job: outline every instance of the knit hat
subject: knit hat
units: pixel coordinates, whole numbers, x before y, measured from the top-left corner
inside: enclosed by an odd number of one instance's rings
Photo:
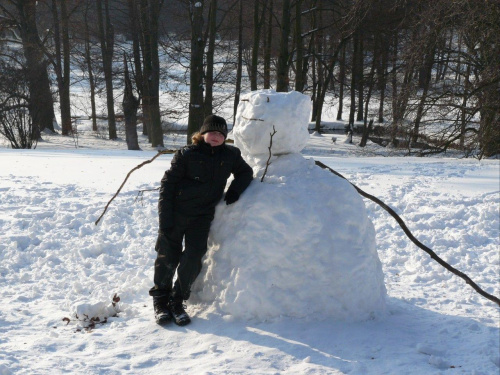
[[[227,138],[228,131],[227,126],[225,119],[219,116],[215,115],[208,115],[204,120],[203,124],[200,129],[200,132],[202,135],[208,132],[216,131],[219,132],[224,135],[224,138]]]

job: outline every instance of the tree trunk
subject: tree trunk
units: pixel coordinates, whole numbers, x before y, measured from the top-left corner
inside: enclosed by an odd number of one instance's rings
[[[356,97],[357,75],[357,61],[358,49],[359,45],[357,39],[357,33],[354,34],[353,43],[352,64],[351,79],[350,98],[351,102],[350,103],[349,124],[349,128],[351,132],[354,127],[355,116],[356,104]]]
[[[455,81],[458,81],[459,86],[461,83],[461,79],[462,59],[462,55],[463,54],[459,53],[457,58],[455,72]],[[463,47],[462,45],[463,41],[463,34],[459,32],[458,40],[458,44],[456,48],[457,51],[461,51]]]
[[[467,122],[467,103],[469,94],[470,86],[470,78],[471,68],[470,64],[467,64],[466,73],[464,80],[464,89],[462,102],[462,106],[460,110],[461,124],[460,135],[461,133],[460,140],[460,147],[463,151],[465,148],[465,134]]]
[[[415,119],[414,127],[412,133],[411,139],[411,143],[417,143],[419,135],[420,128],[420,124],[424,113],[424,108],[427,97],[428,91],[429,90],[434,62],[435,44],[430,40],[431,45],[427,53],[424,58],[424,75],[425,79],[422,83],[423,85],[422,89],[422,94],[417,107],[417,111]]]
[[[377,79],[380,98],[378,112],[378,123],[384,123],[384,105],[386,92],[387,82],[388,52],[389,54],[389,40],[386,39],[380,36],[381,42],[380,40],[379,46],[381,49],[381,56],[378,60],[379,62],[377,72]]]
[[[312,102],[312,106],[311,121],[315,122],[315,129],[316,131],[318,114],[321,109],[319,107],[319,102],[321,82],[321,76],[322,72],[320,68],[321,63],[320,58],[322,47],[322,16],[321,12],[314,12],[312,15],[312,29],[317,31],[312,36],[313,43],[311,51],[312,59],[312,94],[311,98]],[[320,0],[320,6],[322,5]]]
[[[96,86],[93,72],[92,63],[92,56],[91,51],[89,30],[88,23],[88,3],[84,13],[85,31],[84,41],[85,47],[85,59],[89,76],[90,95],[91,109],[92,130],[96,133],[98,129],[97,126],[96,101],[95,99],[96,93]]]
[[[126,141],[128,150],[141,150],[138,143],[137,126],[137,112],[139,105],[139,99],[136,98],[133,93],[132,83],[130,79],[128,68],[128,64],[127,59],[124,53],[124,81],[125,86],[124,91],[122,105],[123,110],[125,119],[125,123]]]
[[[391,77],[392,95],[392,123],[390,133],[391,139],[391,143],[395,146],[399,119],[397,118],[398,104],[397,105],[398,89],[397,77],[398,67],[397,63],[398,55],[398,36],[396,31],[393,36],[393,40],[392,41],[393,47],[391,59],[392,69]]]
[[[148,136],[148,140],[151,144],[151,134],[152,132],[151,127],[152,123],[151,106],[151,97],[150,95],[152,82],[150,78],[152,77],[151,46],[150,38],[151,37],[148,6],[149,8],[148,0],[140,0],[141,32],[140,44],[142,52],[143,80],[143,95],[142,100],[143,122],[143,134]]]
[[[500,44],[497,37],[496,39],[483,40],[480,44],[480,54],[484,62],[487,62],[488,66],[483,68],[480,74],[482,88],[479,96],[480,116],[479,139],[480,157],[489,157],[500,154],[500,91],[498,87],[500,76],[498,68],[500,65]],[[495,16],[500,15],[496,7],[496,11]]]
[[[316,59],[315,54],[314,52],[312,59],[312,91],[311,95],[312,105],[311,117],[311,121],[316,121],[317,113],[317,99],[318,93],[317,95],[318,89],[317,91],[318,84],[316,68],[317,64],[317,57]],[[315,51],[315,46],[314,49]]]
[[[141,49],[140,38],[141,32],[140,23],[140,19],[137,19],[136,15],[140,12],[140,8],[138,7],[137,0],[128,0],[129,19],[131,31],[130,33],[132,38],[133,46],[132,44],[133,51],[135,74],[134,78],[136,86],[137,91],[139,96],[139,102],[143,95],[144,90],[143,85],[143,71],[141,59],[141,54],[140,47]]]
[[[346,49],[345,44],[342,49],[342,51],[339,63],[340,67],[339,76],[339,100],[337,116],[336,120],[341,121],[342,119],[343,109],[344,91],[346,71]]]
[[[278,60],[277,67],[277,85],[276,92],[288,92],[289,78],[288,72],[289,68],[289,53],[288,46],[290,31],[290,0],[283,0],[282,11],[282,21],[281,28],[282,26]]]
[[[260,0],[254,0],[253,21],[252,49],[251,54],[250,79],[251,91],[257,90],[258,61],[259,48],[260,40],[260,33],[261,25],[259,19],[259,10]]]
[[[374,85],[375,68],[377,64],[377,57],[375,52],[376,48],[376,43],[375,45],[372,63],[368,78],[368,90],[364,106],[363,134],[359,146],[361,147],[365,147],[370,133],[372,129],[373,123],[373,119],[371,119],[369,125],[367,125],[368,119],[368,109]]]
[[[151,85],[149,86],[150,92],[149,91],[150,96],[151,134],[151,145],[154,147],[164,147],[163,137],[163,133],[161,121],[159,98],[160,65],[159,61],[158,44],[158,19],[160,12],[160,0],[150,0],[150,12],[149,14],[151,35],[150,39],[151,47],[150,49],[151,53],[152,73],[151,78]]]
[[[202,124],[204,112],[203,107],[203,55],[204,51],[203,30],[203,1],[195,0],[190,0],[191,39],[190,83],[190,92],[189,113],[188,124],[187,143],[191,145],[191,135],[198,131]]]
[[[324,52],[325,46],[324,47],[325,40],[324,36],[321,30],[323,25],[322,13],[320,12],[317,18],[314,19],[315,25],[317,21],[317,26],[318,30],[315,34],[315,45],[314,49],[317,56],[315,60],[316,64],[315,76],[316,80],[315,85],[315,92],[313,106],[313,110],[315,126],[315,131],[319,133],[321,130],[321,116],[323,104],[321,97],[321,95],[325,82],[324,78],[324,74],[323,62],[321,58]]]
[[[239,14],[238,19],[239,23],[238,34],[238,52],[237,61],[236,80],[235,95],[233,109],[233,124],[235,124],[236,115],[240,97],[242,76],[243,56],[243,0],[239,0]]]
[[[450,58],[451,53],[454,40],[454,34],[452,33],[450,33],[447,49],[446,54],[446,58],[443,63],[443,69],[441,77],[442,80],[446,79],[445,78],[449,68]]]
[[[215,44],[215,40],[217,29],[216,16],[217,18],[217,0],[211,0],[210,5],[209,15],[208,22],[209,26],[208,35],[208,46],[206,56],[205,92],[204,105],[204,115],[207,116],[213,113],[213,96],[214,74],[214,64]]]
[[[114,104],[113,85],[113,78],[112,63],[114,47],[114,31],[110,20],[108,0],[104,0],[104,7],[105,19],[103,19],[103,7],[102,0],[96,0],[100,43],[103,62],[103,69],[105,78],[106,90],[106,98],[108,117],[108,121],[109,139],[117,139]]]
[[[356,58],[357,62],[356,65],[356,69],[357,79],[356,79],[358,94],[358,104],[357,121],[363,121],[364,117],[363,111],[364,95],[364,72],[363,74],[364,66],[363,35],[360,31],[358,35],[355,36],[359,45],[357,52]]]
[[[296,72],[295,91],[303,92],[305,85],[305,80],[306,76],[304,73],[304,68],[307,64],[304,58],[304,50],[302,32],[302,21],[301,23],[302,15],[302,4],[303,0],[297,0],[295,5],[296,9],[295,18],[295,24],[296,64]]]
[[[50,82],[47,70],[48,64],[40,47],[41,43],[37,29],[36,16],[36,5],[34,1],[19,1],[16,3],[20,16],[20,31],[23,48],[23,52],[26,59],[26,67],[29,95],[29,110],[33,123],[35,134],[39,137],[42,130],[47,129],[54,132],[54,118],[55,120],[52,94],[50,88]]]
[[[320,127],[322,115],[322,109],[325,99],[326,93],[328,89],[330,83],[333,78],[334,69],[338,58],[338,55],[346,42],[348,38],[343,38],[335,50],[328,65],[326,73],[326,77],[322,83],[321,88],[319,91],[317,99],[317,114],[316,119],[315,130],[319,132],[320,131]]]
[[[372,131],[374,119],[371,119],[368,125],[364,124],[363,133],[361,140],[359,144],[360,147],[365,147],[367,143],[369,136],[370,132]]]
[[[143,127],[147,127],[148,138],[153,147],[164,147],[159,102],[159,76],[160,72],[158,52],[158,18],[160,11],[160,5],[159,0],[141,0],[140,6],[141,8],[141,28],[143,55],[143,104]]]
[[[271,86],[271,50],[272,38],[273,34],[272,32],[273,10],[273,0],[270,0],[269,5],[269,18],[267,26],[267,34],[264,40],[264,89],[269,89]]]
[[[68,18],[65,1],[58,0],[51,0],[52,11],[54,26],[54,38],[56,53],[54,66],[58,84],[60,104],[61,118],[62,135],[69,135],[73,133],[71,118],[70,99],[70,52],[69,43]],[[58,1],[60,5],[60,18],[58,8]]]
[[[393,127],[391,133],[391,140],[394,146],[397,146],[398,141],[396,139],[398,127],[402,125],[408,114],[408,106],[414,83],[414,79],[416,68],[416,63],[418,59],[418,54],[411,54],[405,62],[404,71],[404,77],[401,83],[401,86],[398,94],[396,89],[397,81],[397,55],[398,41],[397,34],[394,40],[393,73]],[[417,31],[413,31],[411,45],[415,45],[420,35]]]

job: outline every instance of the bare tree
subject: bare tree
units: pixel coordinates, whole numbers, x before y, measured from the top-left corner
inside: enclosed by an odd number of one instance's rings
[[[70,52],[69,29],[69,15],[67,9],[67,5],[65,0],[51,0],[51,6],[54,30],[55,54],[53,58],[49,53],[48,56],[52,61],[56,75],[59,92],[59,96],[61,116],[62,135],[69,135],[73,133],[71,118],[70,95]]]
[[[242,73],[243,63],[243,0],[239,0],[238,26],[238,45],[237,58],[236,77],[235,94],[233,108],[233,123],[236,118],[237,109],[239,102],[241,90]]]
[[[271,63],[272,51],[273,29],[273,0],[269,0],[268,7],[268,19],[266,27],[266,34],[264,40],[263,48],[264,52],[263,77],[264,89],[271,89]]]
[[[217,28],[217,0],[210,0],[210,4],[208,20],[208,39],[206,57],[205,86],[204,111],[204,117],[213,113],[213,97],[214,75],[214,67],[215,43]]]
[[[0,8],[4,13],[10,25],[14,25],[19,32],[25,60],[22,64],[25,68],[29,94],[28,106],[30,114],[36,129],[40,131],[47,129],[54,132],[54,123],[55,117],[54,112],[53,101],[48,72],[48,62],[45,57],[42,45],[38,30],[36,18],[36,2],[28,0],[7,0],[7,3],[0,4]]]
[[[252,91],[257,90],[258,73],[259,53],[259,49],[261,37],[261,30],[264,23],[266,6],[267,6],[267,0],[254,0],[253,17],[252,49],[251,53],[250,74],[250,85]],[[262,10],[260,9],[262,4]]]
[[[4,136],[10,143],[13,149],[28,149],[35,148],[39,138],[37,136],[38,130],[33,124],[29,112],[23,103],[17,98],[9,101],[5,107],[0,109],[0,135]]]
[[[160,66],[159,62],[158,29],[158,19],[162,3],[158,0],[140,0],[141,20],[142,51],[143,61],[143,82],[143,105],[144,125],[148,130],[148,136],[153,147],[164,147],[161,121],[159,98]]]
[[[90,37],[89,24],[89,19],[88,15],[90,10],[90,3],[87,1],[85,5],[84,14],[84,56],[85,66],[87,70],[90,90],[90,95],[91,111],[90,116],[92,123],[92,127],[93,131],[98,132],[97,124],[96,101],[96,84],[95,80],[93,67],[92,62],[93,60],[91,50],[92,50]]]
[[[99,33],[99,37],[101,48],[103,65],[106,87],[106,95],[109,139],[117,139],[115,112],[114,105],[113,80],[113,69],[112,65],[113,61],[114,45],[115,39],[113,26],[111,22],[109,7],[109,0],[104,0],[104,8],[103,5],[103,0],[96,0],[96,5]]]
[[[337,119],[338,121],[342,120],[343,108],[344,96],[344,92],[346,73],[346,46],[344,43],[341,53],[339,64],[340,65],[339,70],[339,85],[338,104]]]
[[[277,65],[277,80],[276,91],[281,92],[287,92],[289,85],[289,59],[290,61],[289,51],[290,21],[291,7],[290,0],[283,0],[282,6],[281,32],[279,53]]]
[[[129,73],[127,58],[124,53],[124,80],[125,86],[122,104],[125,120],[126,142],[129,150],[141,150],[138,143],[137,126],[137,111],[140,103],[140,99],[136,97],[133,92],[133,88]]]
[[[39,130],[33,122],[28,110],[29,96],[26,77],[24,69],[18,67],[0,60],[0,73],[2,77],[0,81],[0,134],[8,140],[12,148],[19,149],[21,148],[26,149],[35,148],[38,140]]]
[[[190,89],[189,112],[188,126],[187,143],[191,144],[191,135],[199,129],[202,123],[204,114],[203,105],[203,58],[205,43],[203,39],[203,22],[204,24],[203,9],[204,1],[194,0],[189,0],[189,12],[191,24],[191,54],[190,67]]]

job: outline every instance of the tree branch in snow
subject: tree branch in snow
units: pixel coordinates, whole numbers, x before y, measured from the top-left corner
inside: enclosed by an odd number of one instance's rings
[[[141,202],[142,205],[143,199],[144,192],[153,191],[157,191],[161,188],[160,187],[156,187],[158,188],[155,188],[139,190],[135,200],[136,203],[139,199]]]
[[[269,152],[269,155],[264,172],[261,178],[261,181],[262,183],[267,172],[268,167],[270,164],[270,160],[272,156],[272,150],[271,152],[272,146],[273,137],[277,132],[275,129],[274,124],[273,127],[273,133],[270,133],[270,144],[268,148]]]
[[[152,162],[161,155],[166,154],[170,154],[175,153],[175,150],[161,150],[163,151],[158,151],[158,153],[152,158],[148,160],[143,162],[135,167],[131,170],[129,171],[121,185],[117,191],[107,204],[99,218],[96,220],[95,225],[98,225],[102,217],[103,217],[112,201],[117,197],[121,190],[132,173],[137,170],[143,167],[143,166]]]
[[[486,292],[470,279],[470,277],[453,267],[442,259],[431,249],[423,244],[416,238],[415,238],[399,215],[391,208],[379,199],[365,192],[353,184],[340,174],[319,161],[315,161],[315,164],[324,169],[326,169],[349,182],[358,192],[362,196],[371,200],[379,205],[393,217],[398,223],[410,240],[420,248],[430,255],[435,261],[452,273],[460,277],[475,290],[479,294],[500,306],[500,299]]]

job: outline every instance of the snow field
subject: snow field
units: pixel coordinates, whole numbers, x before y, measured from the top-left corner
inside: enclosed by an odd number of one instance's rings
[[[62,372],[96,374],[186,374],[256,373],[267,374],[474,374],[497,375],[499,370],[500,313],[498,307],[477,294],[459,278],[446,271],[410,242],[391,217],[376,205],[365,200],[366,211],[376,230],[377,252],[382,264],[387,292],[387,316],[359,322],[280,317],[268,322],[229,318],[215,306],[204,304],[187,304],[194,321],[190,326],[161,328],[154,324],[151,301],[147,293],[152,281],[155,254],[153,249],[157,228],[157,192],[145,192],[142,204],[135,201],[138,190],[157,186],[171,159],[169,154],[134,173],[99,225],[93,224],[130,169],[153,156],[154,152],[58,150],[15,151],[2,149],[0,155],[0,374],[41,374]],[[418,238],[492,294],[499,296],[499,165],[497,160],[429,159],[413,158],[353,157],[353,150],[339,140],[336,147],[314,139],[314,147],[309,143],[305,150],[396,210]],[[92,315],[110,313],[115,292],[120,298],[117,315],[88,333],[72,313]],[[279,189],[279,176],[270,170],[268,189]],[[314,226],[305,220],[303,226],[294,226],[294,232],[306,232]],[[334,157],[326,157],[324,150],[334,147]],[[239,204],[247,204],[243,195]],[[64,316],[72,320],[67,326]]]

